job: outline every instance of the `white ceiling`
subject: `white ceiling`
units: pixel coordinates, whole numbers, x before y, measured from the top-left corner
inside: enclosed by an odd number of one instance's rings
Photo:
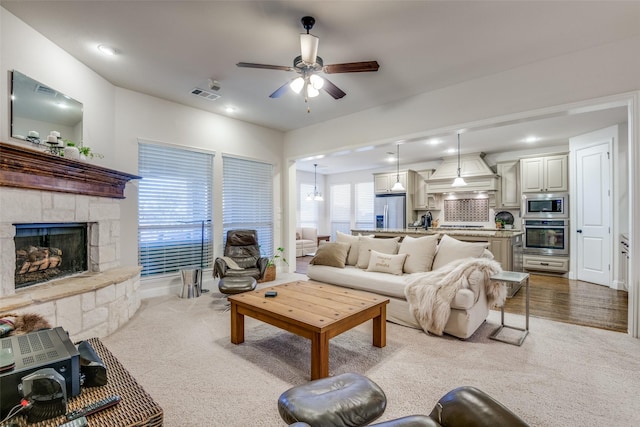
[[[115,85],[281,131],[296,129],[465,81],[549,58],[640,35],[640,2],[583,1],[287,1],[32,1],[2,0],[2,6]],[[337,101],[325,93],[311,100],[309,114],[302,96],[288,93],[276,100],[267,96],[294,76],[286,71],[236,68],[237,61],[289,66],[300,51],[298,34],[304,32],[299,19],[306,15],[314,16],[317,22],[311,32],[320,38],[319,53],[325,64],[377,60],[381,69],[374,73],[333,74],[327,77],[348,95]],[[580,115],[569,115],[471,132],[463,136],[461,151],[497,152],[521,148],[522,139],[531,135],[539,136],[538,144],[554,145],[566,144],[568,137],[626,120],[626,110],[616,109]],[[401,161],[428,161],[447,155],[444,149],[456,147],[455,135],[444,136],[445,142],[432,148],[417,142],[401,146]],[[358,164],[362,170],[389,164],[379,157],[396,149],[393,145],[358,154]],[[194,87],[206,89],[210,78],[219,81],[221,99],[211,102],[189,94]],[[321,173],[333,173],[353,169],[354,162],[348,155],[334,156]],[[96,47],[100,43],[114,46],[120,53],[113,57],[101,56]],[[312,170],[314,161],[300,162],[300,169]],[[236,109],[234,113],[225,112],[227,105]]]

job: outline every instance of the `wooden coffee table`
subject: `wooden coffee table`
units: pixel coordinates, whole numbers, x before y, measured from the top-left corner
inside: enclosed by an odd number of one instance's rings
[[[388,298],[374,294],[311,281],[297,281],[234,295],[228,298],[231,304],[231,343],[240,344],[244,342],[244,316],[248,316],[280,328],[311,340],[311,380],[329,376],[329,340],[334,337],[371,319],[373,320],[373,347],[384,347],[386,343],[386,306],[389,302]],[[265,297],[265,291],[276,291],[278,296],[270,298]]]

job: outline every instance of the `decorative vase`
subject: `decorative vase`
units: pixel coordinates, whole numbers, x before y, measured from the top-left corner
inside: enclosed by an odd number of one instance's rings
[[[78,148],[74,146],[66,146],[68,147],[64,147],[64,157],[70,159],[75,160],[79,160],[80,158],[80,153]]]

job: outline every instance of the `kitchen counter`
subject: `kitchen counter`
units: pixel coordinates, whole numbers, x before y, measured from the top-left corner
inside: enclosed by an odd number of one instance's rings
[[[523,230],[510,230],[490,228],[461,228],[440,227],[436,228],[430,228],[426,230],[422,228],[388,229],[351,229],[352,234],[358,234],[369,235],[373,234],[377,237],[392,237],[408,235],[413,237],[417,237],[426,235],[445,234],[453,237],[457,236],[478,237],[510,238],[523,234]]]
[[[460,228],[441,227],[437,228],[430,228],[426,230],[422,228],[388,229],[351,229],[352,235],[373,235],[379,238],[405,237],[404,236],[418,237],[430,235],[448,235],[462,241],[487,243],[489,251],[494,255],[496,261],[500,262],[503,269],[507,271],[513,271],[515,258],[514,253],[514,247],[520,247],[522,242],[523,234],[523,230],[510,230],[490,228]]]

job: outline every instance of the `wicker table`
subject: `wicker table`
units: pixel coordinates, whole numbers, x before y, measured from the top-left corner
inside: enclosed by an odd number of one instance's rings
[[[79,409],[91,403],[112,395],[119,395],[122,399],[118,404],[87,417],[89,426],[132,427],[155,427],[163,425],[163,410],[137,382],[108,349],[96,337],[88,340],[107,367],[107,375],[108,381],[106,385],[97,387],[83,388],[80,394],[68,400],[68,411]],[[20,426],[56,427],[67,421],[64,415],[39,422],[30,424],[26,422],[26,417],[22,415],[14,418],[10,421]]]

